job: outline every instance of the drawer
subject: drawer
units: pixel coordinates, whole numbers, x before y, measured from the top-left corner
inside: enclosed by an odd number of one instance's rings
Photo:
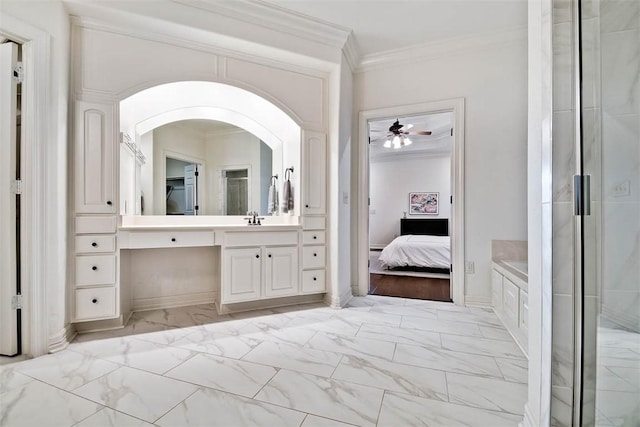
[[[177,231],[173,232],[169,231],[133,231],[128,233],[128,242],[124,242],[125,239],[121,242],[121,246],[132,249],[155,248],[186,247],[214,246],[215,234],[213,231]]]
[[[251,232],[225,232],[224,242],[227,247],[239,246],[288,245],[298,245],[298,231],[267,231],[259,232],[253,231]]]
[[[317,270],[306,270],[302,272],[302,286],[301,293],[317,293],[326,291],[325,278],[325,269],[319,269]]]
[[[520,293],[520,299],[519,322],[519,327],[524,330],[528,330],[528,294],[521,290]]]
[[[116,255],[86,255],[84,256],[76,256],[75,277],[75,282],[77,286],[90,285],[99,285],[114,284],[116,276]]]
[[[116,306],[117,289],[113,286],[107,287],[99,287],[83,289],[77,289],[75,292],[75,303],[76,321],[93,320],[104,318],[111,318],[116,317],[117,313]]]
[[[506,277],[503,277],[503,309],[505,314],[517,324],[518,320],[519,302],[519,293],[520,291],[518,287]]]
[[[108,215],[94,215],[92,216],[80,216],[75,218],[75,232],[78,234],[87,234],[110,233],[116,233],[116,216]]]
[[[304,245],[315,244],[324,244],[325,242],[325,232],[323,231],[304,231],[303,234],[303,243]]]
[[[325,268],[325,246],[307,246],[303,248],[303,256],[302,269]]]
[[[302,219],[303,229],[308,230],[323,230],[326,228],[325,223],[325,217],[321,217],[303,216]]]
[[[76,236],[75,241],[75,247],[76,253],[85,253],[108,252],[115,252],[116,248],[116,238],[112,235],[83,235],[81,236]]]

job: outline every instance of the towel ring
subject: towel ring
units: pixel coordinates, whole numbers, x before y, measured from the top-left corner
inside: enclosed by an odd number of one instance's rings
[[[275,185],[278,178],[278,174],[271,176],[271,184],[274,185]]]

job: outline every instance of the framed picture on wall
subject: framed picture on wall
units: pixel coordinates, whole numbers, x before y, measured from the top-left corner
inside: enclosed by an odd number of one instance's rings
[[[439,192],[409,192],[409,215],[437,215],[439,212]]]

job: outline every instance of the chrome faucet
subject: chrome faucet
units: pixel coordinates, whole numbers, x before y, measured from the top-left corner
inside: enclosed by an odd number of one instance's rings
[[[251,216],[243,218],[248,221],[247,225],[261,225],[261,220],[266,219],[263,217],[259,217],[259,213],[256,211],[252,211],[254,212],[246,212],[248,213],[246,214]]]

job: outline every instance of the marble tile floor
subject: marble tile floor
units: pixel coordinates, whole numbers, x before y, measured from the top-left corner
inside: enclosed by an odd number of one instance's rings
[[[596,426],[601,427],[626,426],[640,426],[640,334],[609,327],[598,327],[597,343],[596,398]]]
[[[372,296],[353,298],[345,309],[336,310],[319,303],[218,316],[212,304],[135,313],[125,329],[79,335],[66,350],[42,357],[0,366],[0,426],[303,426],[431,426],[450,425],[481,426],[516,426],[522,417],[527,391],[527,361],[496,317],[489,309],[460,307],[447,303]]]

